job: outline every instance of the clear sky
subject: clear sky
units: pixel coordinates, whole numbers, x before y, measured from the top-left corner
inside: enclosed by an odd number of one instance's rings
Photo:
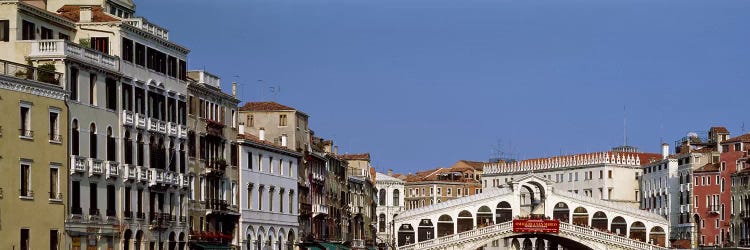
[[[750,48],[750,1],[558,0],[511,1],[497,0],[267,0],[137,0],[137,13],[170,30],[170,39],[191,48],[189,69],[204,69],[220,75],[227,92],[233,79],[239,81],[239,98],[244,101],[276,101],[311,114],[311,127],[318,135],[340,144],[340,152],[370,152],[379,172],[390,168],[402,173],[447,166],[460,159],[487,160],[496,148],[520,159],[605,150],[623,143],[623,121],[626,116],[628,144],[656,153],[662,140],[671,144],[691,131],[704,132],[711,126],[726,126],[734,136],[741,134],[743,121],[750,132]]]

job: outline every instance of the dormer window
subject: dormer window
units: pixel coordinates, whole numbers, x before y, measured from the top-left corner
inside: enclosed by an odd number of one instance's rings
[[[734,145],[734,151],[742,151],[742,143],[740,142],[735,144]]]

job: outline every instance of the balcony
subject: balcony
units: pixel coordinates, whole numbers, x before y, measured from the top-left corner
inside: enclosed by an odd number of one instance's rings
[[[89,211],[88,216],[88,220],[92,221],[96,221],[100,220],[101,216],[99,210],[99,209],[94,208],[90,208]]]
[[[720,207],[717,205],[710,205],[708,210],[709,210],[710,215],[711,214],[720,214]]]
[[[129,180],[136,180],[138,175],[138,171],[137,167],[129,164],[125,164],[123,167],[124,171],[125,171],[124,178],[128,179]]]
[[[142,30],[146,32],[161,38],[168,40],[169,34],[168,30],[147,21],[145,18],[138,17],[136,18],[125,19],[124,22],[126,24]]]
[[[183,174],[179,174],[179,184],[181,188],[188,188],[189,186],[189,177],[187,175]]]
[[[133,126],[135,122],[135,116],[132,112],[125,110],[123,110],[122,113],[122,121],[123,125],[129,126]]]
[[[326,205],[318,204],[314,204],[316,205],[312,205],[313,218],[314,217],[321,215],[328,215],[329,211],[328,210],[328,206]]]
[[[179,125],[179,133],[178,137],[183,139],[187,138],[188,131],[187,127],[183,125]]]
[[[164,183],[165,179],[163,170],[157,169],[148,169],[148,174],[149,186],[159,185]]]
[[[28,80],[32,80],[49,84],[57,86],[60,86],[60,82],[62,79],[62,74],[48,69],[34,67],[22,64],[20,64],[4,60],[0,60],[0,75],[5,75],[10,77],[23,79]]]
[[[206,213],[209,214],[219,212],[229,212],[232,210],[229,210],[229,205],[227,201],[219,199],[210,199],[206,201],[205,205]]]
[[[139,169],[138,167],[138,181],[145,182],[149,180],[149,174],[148,169],[144,167],[140,167]]]
[[[167,130],[169,135],[174,136],[178,136],[178,130],[179,132],[178,125],[175,123],[170,122],[168,123],[167,124]]]
[[[209,174],[215,174],[222,175],[226,169],[227,164],[225,159],[218,158],[220,159],[216,159],[211,162],[206,164],[206,173]]]
[[[90,165],[89,171],[90,169],[89,174],[91,176],[96,175],[100,175],[104,174],[104,163],[102,160],[91,158],[89,158],[89,167]]]
[[[136,126],[139,128],[146,128],[146,118],[144,115],[135,113],[135,117],[136,121]]]
[[[87,165],[88,167],[87,161],[85,157],[77,156],[76,157],[75,155],[71,157],[71,175],[77,173],[85,173],[87,170]]]
[[[66,40],[59,39],[57,40],[39,40],[31,42],[31,51],[29,55],[30,58],[41,59],[64,58],[71,58],[109,70],[114,71],[119,71],[119,58],[105,54],[96,50],[90,49]]]
[[[119,176],[119,163],[112,161],[107,161],[106,164],[106,172],[107,170],[106,176],[109,177],[114,178],[118,178]]]
[[[148,128],[147,128],[149,131],[158,132],[158,120],[154,118],[148,118],[147,123]]]
[[[166,134],[167,133],[167,129],[166,122],[159,120],[157,122],[158,128],[158,132]]]

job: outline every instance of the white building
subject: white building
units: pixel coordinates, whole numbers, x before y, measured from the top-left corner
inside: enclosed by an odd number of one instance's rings
[[[244,134],[244,125],[240,125],[240,133],[237,141],[239,148],[240,215],[239,237],[234,237],[235,245],[240,245],[242,249],[293,249],[298,240],[298,223],[297,170],[301,154],[286,148],[286,145],[276,145],[261,138],[250,135]]]
[[[393,232],[395,226],[393,225],[394,218],[404,210],[404,181],[400,179],[392,177],[390,175],[377,172],[376,175],[377,203],[376,211],[377,219],[377,241],[379,244],[391,245],[395,239]]]
[[[486,165],[481,179],[483,188],[503,186],[512,181],[531,172],[550,180],[556,190],[561,190],[598,199],[616,202],[633,207],[639,207],[639,177],[642,172],[642,166],[648,164],[653,161],[662,159],[661,154],[637,152],[633,147],[620,147],[608,152],[592,153],[525,160],[514,162],[491,163]],[[529,202],[534,197],[526,197]]]
[[[662,160],[654,162],[644,166],[641,180],[641,187],[640,208],[663,216],[668,219],[671,223],[679,220],[680,213],[683,212],[678,204],[671,203],[679,200],[681,192],[678,171],[678,159],[668,156],[669,144],[663,144]]]

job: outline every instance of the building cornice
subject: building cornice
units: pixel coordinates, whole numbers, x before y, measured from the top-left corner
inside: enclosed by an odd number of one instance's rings
[[[224,100],[230,102],[230,104],[234,104],[234,106],[238,105],[241,101],[233,96],[224,92],[219,89],[215,89],[206,87],[199,83],[188,82],[187,86],[189,95],[191,91],[201,96],[207,96]]]
[[[58,100],[65,101],[67,96],[67,92],[60,87],[52,86],[52,85],[34,81],[21,79],[0,75],[0,89],[4,89],[14,91],[31,94],[39,96]]]
[[[23,11],[28,14],[37,16],[44,20],[51,21],[58,25],[66,28],[70,30],[75,30],[75,23],[69,20],[59,16],[46,10],[40,9],[36,7],[30,5],[17,0],[0,0],[0,5],[11,4],[17,5],[19,10]]]

